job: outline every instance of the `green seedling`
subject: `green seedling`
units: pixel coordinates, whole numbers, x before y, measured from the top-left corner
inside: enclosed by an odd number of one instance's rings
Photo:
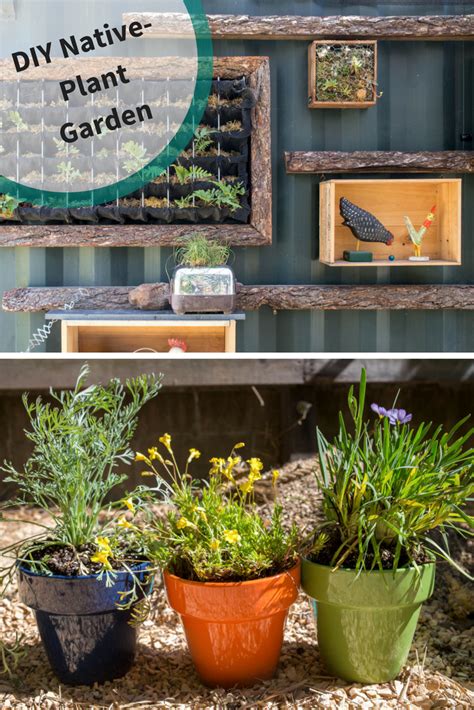
[[[8,194],[4,194],[0,196],[0,217],[4,219],[12,219],[14,212],[20,203],[18,199]]]
[[[188,184],[193,181],[204,180],[213,178],[213,174],[198,166],[193,165],[189,168],[179,165],[175,165],[175,174],[180,185]]]
[[[123,164],[123,168],[129,173],[135,173],[141,170],[149,161],[147,157],[147,149],[140,144],[134,141],[125,142],[122,147],[123,152],[128,156]]]

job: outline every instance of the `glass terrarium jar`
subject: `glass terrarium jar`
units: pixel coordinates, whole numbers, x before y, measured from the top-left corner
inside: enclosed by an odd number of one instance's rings
[[[236,289],[233,271],[229,266],[209,267],[194,267],[180,266],[175,269],[171,282],[171,306],[174,312],[179,314],[192,313],[230,313],[234,310]]]

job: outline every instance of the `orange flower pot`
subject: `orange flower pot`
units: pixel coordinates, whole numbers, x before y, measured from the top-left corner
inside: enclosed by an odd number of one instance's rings
[[[283,639],[284,629],[289,608],[297,598],[300,580],[300,562],[292,568],[283,573],[267,578],[237,583],[204,583],[187,581],[165,571],[164,578],[169,604],[181,617],[189,649],[198,674],[206,685],[228,688],[235,686],[249,686],[259,681],[273,677],[279,661]]]

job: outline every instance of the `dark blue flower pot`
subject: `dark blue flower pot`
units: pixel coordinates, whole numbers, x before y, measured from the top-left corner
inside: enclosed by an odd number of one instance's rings
[[[136,652],[137,638],[137,629],[129,624],[132,610],[120,611],[116,605],[121,601],[119,594],[132,588],[132,574],[125,572],[118,572],[114,586],[106,587],[105,578],[99,582],[96,575],[72,577],[37,575],[20,566],[18,572],[18,584],[21,601],[34,610],[40,635],[52,669],[61,682],[72,685],[89,685],[119,678],[126,674],[133,664]],[[142,583],[147,582],[148,586],[147,593],[151,592],[152,580],[147,581],[148,563],[133,568]]]

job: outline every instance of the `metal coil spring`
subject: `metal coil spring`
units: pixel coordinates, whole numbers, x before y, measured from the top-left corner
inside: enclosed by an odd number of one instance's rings
[[[47,341],[55,324],[60,319],[52,319],[46,324],[35,331],[31,337],[25,352],[28,353]],[[75,299],[64,305],[61,310],[66,311],[72,311],[80,299],[84,295],[84,291],[81,289],[78,293]]]

